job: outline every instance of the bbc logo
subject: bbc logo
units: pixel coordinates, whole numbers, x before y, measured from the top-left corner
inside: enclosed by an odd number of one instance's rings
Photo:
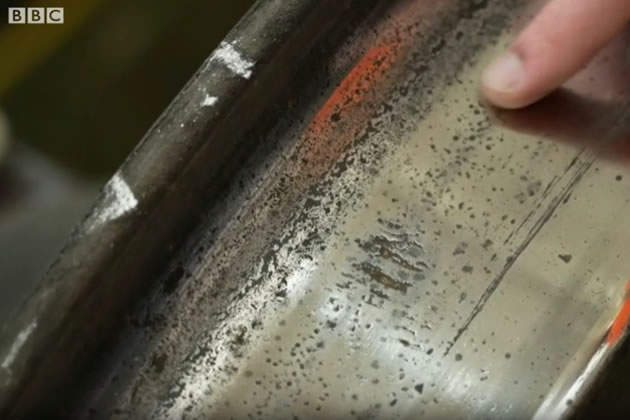
[[[31,7],[27,8],[8,8],[8,24],[64,24],[64,7],[54,7],[42,8]]]

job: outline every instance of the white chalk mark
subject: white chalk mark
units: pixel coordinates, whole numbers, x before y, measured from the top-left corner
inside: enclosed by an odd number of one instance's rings
[[[211,62],[216,60],[224,64],[225,66],[236,74],[246,79],[247,79],[251,76],[254,63],[246,59],[236,50],[232,44],[223,41],[211,56],[210,61]]]
[[[119,173],[116,173],[106,185],[104,190],[105,196],[105,208],[100,211],[88,226],[88,231],[91,231],[97,227],[116,219],[131,211],[137,206],[138,202],[136,198],[128,185]]]
[[[206,93],[203,100],[202,101],[201,106],[204,107],[208,106],[212,106],[217,102],[218,98],[214,96],[211,96]]]
[[[19,352],[37,326],[37,321],[33,321],[29,326],[19,333],[12,345],[8,354],[3,361],[1,366],[4,370],[9,371],[11,370],[11,367],[15,360]]]

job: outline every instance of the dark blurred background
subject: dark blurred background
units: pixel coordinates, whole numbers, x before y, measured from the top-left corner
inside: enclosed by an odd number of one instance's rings
[[[9,117],[14,134],[22,141],[35,147],[61,165],[89,178],[108,176],[115,169],[177,92],[253,2],[249,0],[211,1],[203,0],[90,0],[10,1],[1,0],[0,13],[5,15],[0,31],[0,103]],[[9,6],[27,7],[64,6],[65,20],[63,25],[6,25]]]
[[[252,0],[209,1],[201,0],[55,0],[10,1],[0,0],[0,151],[0,333],[6,320],[41,276],[68,236],[72,228],[89,208],[99,187],[109,178],[157,117],[231,28],[252,4]],[[64,25],[8,24],[8,7],[64,7]]]

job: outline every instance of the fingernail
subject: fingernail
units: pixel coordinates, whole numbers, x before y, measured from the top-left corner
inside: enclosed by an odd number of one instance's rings
[[[494,60],[484,72],[482,78],[482,82],[485,87],[500,92],[509,92],[517,90],[523,78],[523,67],[521,59],[514,53],[510,51],[507,51]]]

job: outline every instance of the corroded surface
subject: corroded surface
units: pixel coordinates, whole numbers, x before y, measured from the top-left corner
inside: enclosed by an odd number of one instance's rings
[[[621,222],[629,210],[630,184],[619,142],[626,132],[624,99],[613,75],[623,66],[606,53],[569,85],[574,90],[524,112],[497,115],[477,100],[477,80],[484,65],[532,10],[525,1],[428,2],[400,0],[378,8],[332,52],[324,66],[316,60],[301,75],[304,86],[223,201],[214,207],[150,298],[135,313],[108,354],[82,411],[86,415],[118,418],[497,418],[532,416],[569,362],[583,347],[594,325],[619,303],[630,262],[622,253],[630,237],[629,225]]]

